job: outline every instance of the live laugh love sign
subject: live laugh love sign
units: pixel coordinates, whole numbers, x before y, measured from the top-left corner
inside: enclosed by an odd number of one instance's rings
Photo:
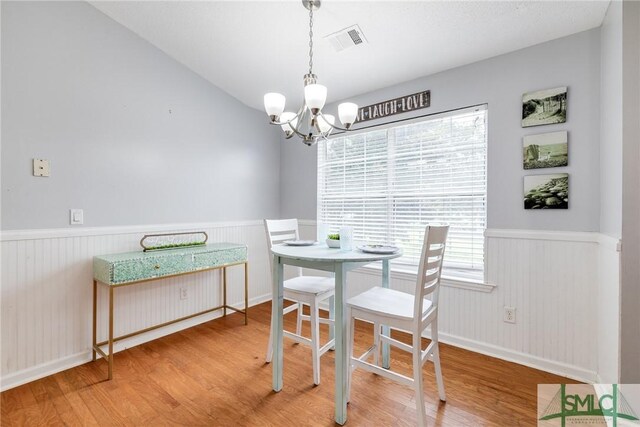
[[[408,112],[429,107],[430,105],[430,91],[426,90],[413,94],[385,101],[359,108],[357,118],[357,122],[362,122]]]

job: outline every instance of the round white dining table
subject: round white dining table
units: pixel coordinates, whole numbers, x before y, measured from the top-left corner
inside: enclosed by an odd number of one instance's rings
[[[348,374],[347,335],[348,319],[345,318],[346,310],[346,273],[356,268],[378,261],[382,261],[382,287],[389,287],[390,272],[389,260],[402,256],[401,251],[391,254],[379,254],[365,253],[358,250],[344,251],[340,249],[328,248],[324,243],[317,243],[312,246],[289,246],[284,244],[274,245],[271,250],[273,255],[273,279],[272,330],[274,331],[272,368],[273,376],[273,390],[277,392],[281,391],[283,387],[283,299],[284,265],[288,265],[317,270],[327,271],[335,273],[335,297],[330,312],[330,317],[334,318],[334,327],[330,334],[335,335],[335,421],[342,426],[347,422],[347,378]],[[389,344],[384,344],[382,350],[382,363],[384,367],[389,368]],[[388,335],[388,329],[383,332]]]

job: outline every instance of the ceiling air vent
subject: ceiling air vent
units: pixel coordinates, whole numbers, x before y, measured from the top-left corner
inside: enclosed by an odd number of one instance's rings
[[[362,31],[358,25],[353,25],[325,37],[330,43],[336,52],[338,52],[363,44],[367,43],[366,39]]]

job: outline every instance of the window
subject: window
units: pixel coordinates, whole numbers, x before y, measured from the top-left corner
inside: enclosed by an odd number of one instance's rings
[[[486,199],[487,113],[486,105],[432,116],[409,122],[370,129],[361,132],[345,133],[320,142],[318,146],[318,223],[327,224],[334,233],[343,225],[353,226],[355,240],[370,243],[394,243],[404,249],[404,255],[395,264],[418,265],[425,226],[430,223],[449,223],[450,229],[444,267],[449,275],[482,279],[484,260],[484,232],[486,221]]]

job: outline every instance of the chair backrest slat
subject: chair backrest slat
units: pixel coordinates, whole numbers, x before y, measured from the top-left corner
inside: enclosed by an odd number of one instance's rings
[[[428,252],[428,257],[433,257],[442,255],[442,254],[444,250],[444,246],[435,245],[431,245],[435,248],[433,249],[429,249]]]
[[[432,294],[436,289],[438,285],[439,287],[439,280],[436,279],[429,282],[424,286],[425,294],[426,295]]]
[[[432,257],[434,258],[429,258],[429,262],[428,260],[426,264],[426,269],[427,271],[440,269],[439,268],[442,262],[442,257]]]
[[[449,225],[439,226],[434,226],[430,225],[425,228],[425,233],[417,279],[415,296],[414,319],[421,319],[423,310],[424,298],[431,294],[431,302],[433,309],[437,308],[439,293],[439,288],[447,237],[449,228]]]
[[[293,232],[290,231],[285,233],[279,234],[273,233],[270,235],[271,239],[271,245],[281,243],[288,240],[295,240],[299,237]]]
[[[433,281],[438,279],[439,275],[439,271],[437,270],[432,270],[431,272],[427,272],[424,277],[424,282],[423,286],[427,286],[427,284]]]
[[[299,239],[298,219],[294,218],[293,219],[275,220],[264,219],[264,224],[269,252],[273,245],[281,243],[288,240],[295,240]],[[273,271],[273,257],[271,253],[269,253],[269,260],[272,273]],[[301,269],[297,268],[298,275],[301,275]]]

